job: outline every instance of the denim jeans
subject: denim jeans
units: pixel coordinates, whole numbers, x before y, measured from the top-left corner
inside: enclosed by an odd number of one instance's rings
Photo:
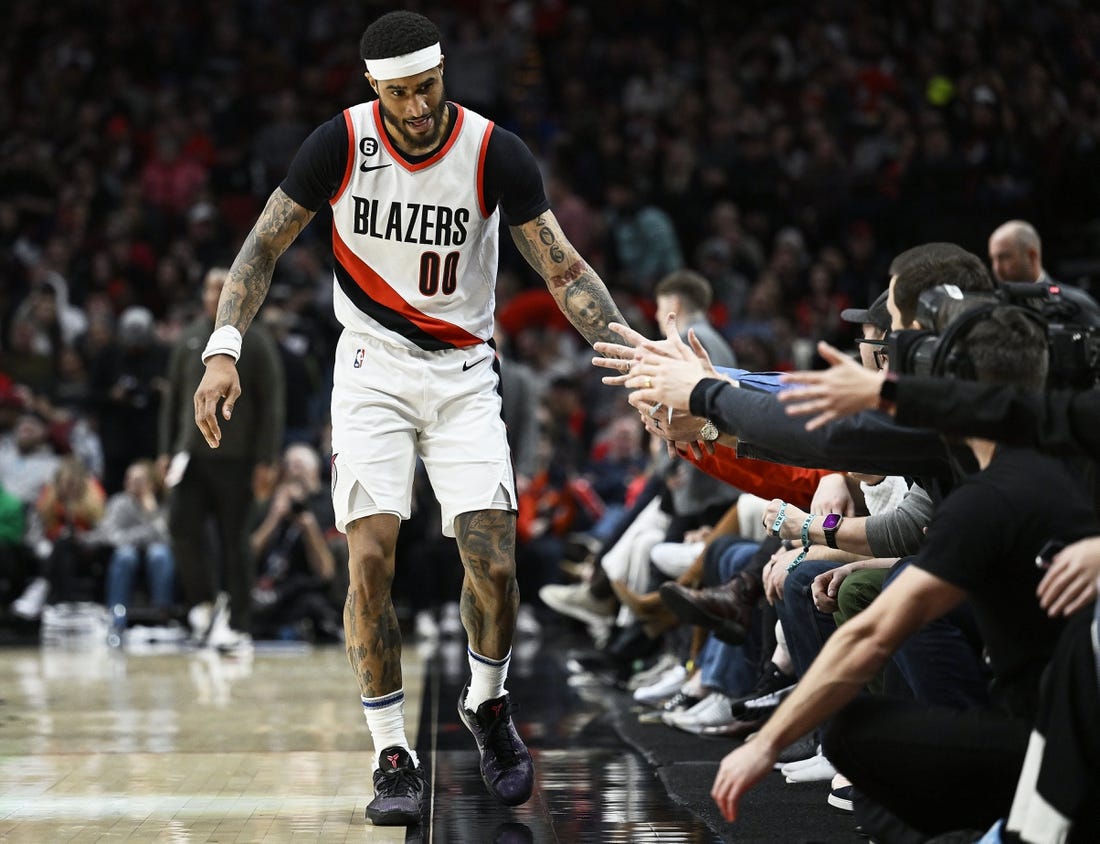
[[[753,615],[748,637],[743,645],[733,646],[720,641],[712,635],[708,637],[698,657],[701,680],[704,687],[717,690],[734,697],[744,694],[752,688],[759,676],[762,645],[761,623],[757,609]],[[750,562],[758,547],[758,543],[749,541],[739,541],[725,547],[716,560],[721,582],[728,581]]]
[[[813,581],[818,575],[837,567],[841,563],[808,559],[788,574],[783,588],[784,598],[776,602],[775,606],[785,637],[796,675],[801,678],[822,648],[826,640],[837,627],[831,614],[819,612],[814,604],[810,590]]]
[[[927,705],[963,709],[988,705],[990,675],[980,659],[980,635],[969,603],[963,603],[943,616],[928,623],[904,641],[893,655],[893,660],[918,701]],[[910,557],[898,562],[887,574],[882,588],[887,589],[907,566]]]
[[[153,606],[164,608],[172,606],[174,595],[174,562],[171,550],[167,543],[152,543],[143,549],[130,545],[121,545],[116,548],[109,563],[106,580],[106,604],[109,609],[120,604],[127,608],[132,601],[135,577],[140,563],[144,560],[147,586],[150,602]]]

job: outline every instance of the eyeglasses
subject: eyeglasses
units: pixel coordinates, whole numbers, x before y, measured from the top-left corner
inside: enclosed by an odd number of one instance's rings
[[[874,339],[860,338],[856,340],[857,344],[864,344],[874,347],[873,352],[873,358],[878,370],[884,369],[888,362],[889,358],[888,343],[889,331],[887,331],[883,338],[878,340]]]

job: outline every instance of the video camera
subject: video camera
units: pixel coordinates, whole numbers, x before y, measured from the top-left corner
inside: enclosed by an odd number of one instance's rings
[[[956,364],[960,357],[958,340],[977,322],[985,317],[996,307],[1004,305],[1019,307],[1041,326],[1047,338],[1049,353],[1048,387],[1088,388],[1100,383],[1100,313],[1069,296],[1058,286],[1035,283],[1001,283],[994,292],[964,292],[954,285],[941,285],[922,292],[918,300],[916,321],[927,328],[891,332],[888,343],[891,371],[903,374],[960,377]]]

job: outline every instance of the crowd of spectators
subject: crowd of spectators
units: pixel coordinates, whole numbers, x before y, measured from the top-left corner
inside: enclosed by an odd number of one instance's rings
[[[206,3],[74,0],[52,4],[9,3],[0,67],[0,599],[13,617],[34,618],[48,601],[92,600],[127,609],[137,587],[158,619],[187,614],[199,639],[241,642],[224,615],[230,602],[261,636],[338,639],[343,559],[326,490],[331,359],[339,329],[331,309],[330,220],[324,209],[278,265],[260,320],[276,351],[282,380],[263,409],[265,454],[242,457],[233,499],[252,511],[233,518],[248,562],[218,576],[178,554],[181,489],[190,387],[179,375],[212,317],[203,284],[228,264],[300,144],[315,126],[369,94],[352,36],[384,7],[333,0]],[[634,329],[658,337],[663,283],[689,269],[710,284],[704,313],[688,313],[714,353],[754,373],[820,365],[816,342],[869,341],[863,364],[881,366],[885,297],[855,320],[841,315],[883,294],[894,257],[913,245],[945,240],[984,256],[990,234],[1005,221],[1025,217],[1043,234],[1048,277],[1091,290],[1100,269],[1100,12],[1076,2],[809,3],[522,0],[460,0],[421,8],[444,32],[447,95],[517,133],[534,150],[562,229],[603,278]],[[922,539],[894,523],[927,526],[937,491],[909,482],[905,459],[876,474],[862,452],[798,452],[799,437],[753,455],[812,467],[760,472],[699,454],[691,465],[669,461],[617,391],[603,386],[589,350],[505,236],[497,292],[497,336],[518,485],[521,589],[532,605],[581,537],[590,578],[556,595],[585,621],[603,622],[607,661],[620,668],[657,655],[681,621],[669,607],[699,611],[721,634],[690,649],[700,670],[690,681],[679,657],[631,679],[671,726],[697,733],[736,735],[761,726],[831,637],[882,591],[894,559],[917,555]],[[777,496],[799,514],[870,514],[851,554],[890,561],[865,575],[822,547],[802,569],[798,542],[784,550],[760,525],[785,521],[764,503]],[[427,528],[405,532],[398,591],[426,637],[456,627],[457,582],[417,590],[417,558],[453,554],[453,546]],[[822,466],[889,476],[897,496],[870,492],[847,474],[838,493]],[[726,479],[719,496],[685,505],[692,479]],[[419,476],[414,521],[436,526],[432,495]],[[801,747],[826,780],[836,774],[811,731]],[[834,778],[829,800],[852,807],[852,783]],[[780,624],[760,637],[763,604],[775,605]],[[910,696],[941,702],[902,668]],[[900,680],[888,671],[868,684],[876,695]],[[808,628],[783,609],[798,602],[813,621]],[[190,491],[196,511],[214,499],[205,487]],[[190,483],[209,454],[192,448]],[[657,599],[651,564],[670,582]],[[185,530],[195,556],[203,526]],[[1028,701],[1028,718],[1048,704]]]
[[[444,30],[448,95],[518,133],[537,154],[554,209],[567,234],[608,283],[630,322],[653,336],[656,281],[685,266],[699,271],[715,289],[708,316],[745,368],[762,371],[812,365],[816,340],[845,343],[856,335],[839,315],[848,304],[865,304],[881,289],[890,257],[912,243],[944,238],[982,253],[988,232],[1005,219],[1024,215],[1046,234],[1046,257],[1054,276],[1087,286],[1097,233],[1090,217],[1100,185],[1100,85],[1096,61],[1100,14],[1076,3],[805,4],[469,0],[422,9]],[[129,466],[170,454],[155,424],[165,394],[169,351],[202,310],[200,289],[208,271],[228,263],[298,146],[316,125],[368,94],[352,37],[382,7],[329,0],[304,5],[290,2],[39,4],[18,0],[9,7],[0,67],[0,278],[1,485],[31,509],[64,455],[75,455],[108,496],[121,492]],[[521,489],[549,465],[563,490],[577,477],[598,481],[609,447],[632,467],[646,462],[641,438],[614,446],[621,405],[588,364],[590,355],[505,237],[498,290],[499,343],[505,359],[526,370],[540,410],[541,435],[516,443]],[[286,384],[284,444],[307,442],[324,458],[331,355],[338,328],[330,309],[329,221],[323,210],[278,266],[261,318],[277,342]],[[615,500],[573,507],[576,523],[551,522],[560,536],[625,503]]]

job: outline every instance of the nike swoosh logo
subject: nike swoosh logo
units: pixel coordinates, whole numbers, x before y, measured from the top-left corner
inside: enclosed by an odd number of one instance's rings
[[[468,362],[464,363],[462,369],[466,371],[486,360],[489,358],[482,358],[472,362]]]
[[[391,166],[391,164],[385,164],[379,165],[369,166],[364,163],[360,165],[360,170],[365,173],[371,171],[380,169]]]

